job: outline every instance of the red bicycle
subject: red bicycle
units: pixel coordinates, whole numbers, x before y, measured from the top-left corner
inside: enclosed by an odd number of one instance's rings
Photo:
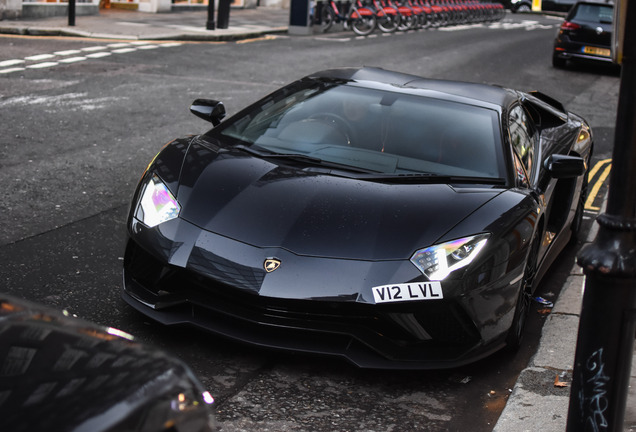
[[[328,31],[335,23],[343,22],[343,27],[346,29],[352,28],[353,32],[359,35],[364,36],[371,34],[377,26],[377,21],[374,11],[366,7],[359,7],[353,3],[346,3],[343,7],[347,11],[341,12],[336,4],[335,0],[322,1],[318,6],[318,13],[320,29],[324,32]]]

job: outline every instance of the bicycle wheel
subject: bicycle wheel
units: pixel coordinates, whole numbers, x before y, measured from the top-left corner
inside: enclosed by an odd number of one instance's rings
[[[398,30],[402,31],[406,31],[414,28],[415,27],[416,19],[415,15],[411,14],[409,15],[402,15],[400,21],[398,25]]]
[[[361,11],[355,8],[353,8],[350,15],[350,21],[352,30],[357,34],[363,36],[369,35],[373,32],[377,25],[376,18],[372,11],[366,10]]]
[[[389,14],[384,12],[380,12],[380,13],[377,17],[377,26],[381,32],[386,33],[391,33],[396,31],[399,23],[399,16],[395,14]]]
[[[333,25],[335,21],[336,17],[334,12],[331,7],[329,2],[324,2],[321,9],[320,14],[320,30],[323,32],[327,32]]]

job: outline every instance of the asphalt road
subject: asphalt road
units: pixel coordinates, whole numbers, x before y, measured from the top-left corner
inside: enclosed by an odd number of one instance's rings
[[[186,43],[127,51],[125,46],[105,48],[114,54],[87,61],[0,75],[0,180],[4,186],[0,215],[0,290],[63,309],[86,319],[120,328],[184,358],[215,396],[217,415],[225,431],[257,430],[288,431],[491,430],[519,373],[533,352],[543,319],[538,307],[533,312],[525,346],[517,355],[500,353],[473,365],[453,370],[430,372],[395,372],[358,370],[339,360],[277,353],[244,346],[189,329],[167,329],[145,320],[119,300],[125,216],[133,189],[143,169],[162,144],[179,135],[203,132],[208,126],[187,112],[191,100],[201,97],[223,100],[230,113],[281,85],[318,69],[353,65],[370,65],[433,77],[492,83],[527,90],[539,89],[562,101],[568,108],[588,118],[596,135],[595,162],[610,158],[619,79],[615,71],[602,68],[553,69],[550,65],[551,46],[559,21],[550,17],[510,17],[499,26],[459,28],[356,39],[344,32],[312,37],[279,37],[247,43]],[[0,37],[0,61],[60,51],[103,46],[114,42],[74,39]],[[575,250],[567,250],[543,281],[540,294],[554,299],[573,265]],[[607,181],[601,181],[587,213],[586,228],[591,225]]]

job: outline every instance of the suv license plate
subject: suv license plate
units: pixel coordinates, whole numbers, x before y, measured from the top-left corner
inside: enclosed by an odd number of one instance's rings
[[[610,57],[611,53],[610,49],[587,46],[583,46],[583,52],[586,54],[598,55],[599,56]]]

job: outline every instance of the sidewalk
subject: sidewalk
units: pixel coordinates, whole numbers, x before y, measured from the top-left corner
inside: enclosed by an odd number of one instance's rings
[[[227,29],[206,30],[206,25],[208,17],[207,10],[166,13],[148,13],[118,9],[101,9],[99,15],[75,16],[75,26],[69,26],[67,16],[22,20],[0,20],[0,34],[30,35],[39,36],[65,36],[110,39],[137,40],[176,40],[199,41],[226,41],[247,39],[261,37],[268,34],[287,33],[289,25],[289,9],[259,7],[255,9],[231,9]],[[215,13],[215,22],[219,19]]]
[[[584,278],[579,267],[575,265],[556,303],[544,325],[538,350],[528,366],[523,370],[495,427],[494,432],[520,432],[527,431],[560,432],[566,429],[570,389],[581,304]],[[155,14],[115,9],[101,10],[98,16],[76,16],[76,26],[68,26],[67,16],[29,20],[0,20],[0,33],[21,35],[68,36],[131,40],[229,41],[262,37],[269,34],[287,34],[289,23],[289,9],[259,7],[255,9],[231,9],[228,29],[206,30],[207,11],[165,13]],[[625,416],[625,431],[636,431],[636,360],[632,364],[629,394]],[[588,237],[590,241],[595,237],[598,226],[595,222]],[[567,386],[559,387],[554,385],[556,376]]]

